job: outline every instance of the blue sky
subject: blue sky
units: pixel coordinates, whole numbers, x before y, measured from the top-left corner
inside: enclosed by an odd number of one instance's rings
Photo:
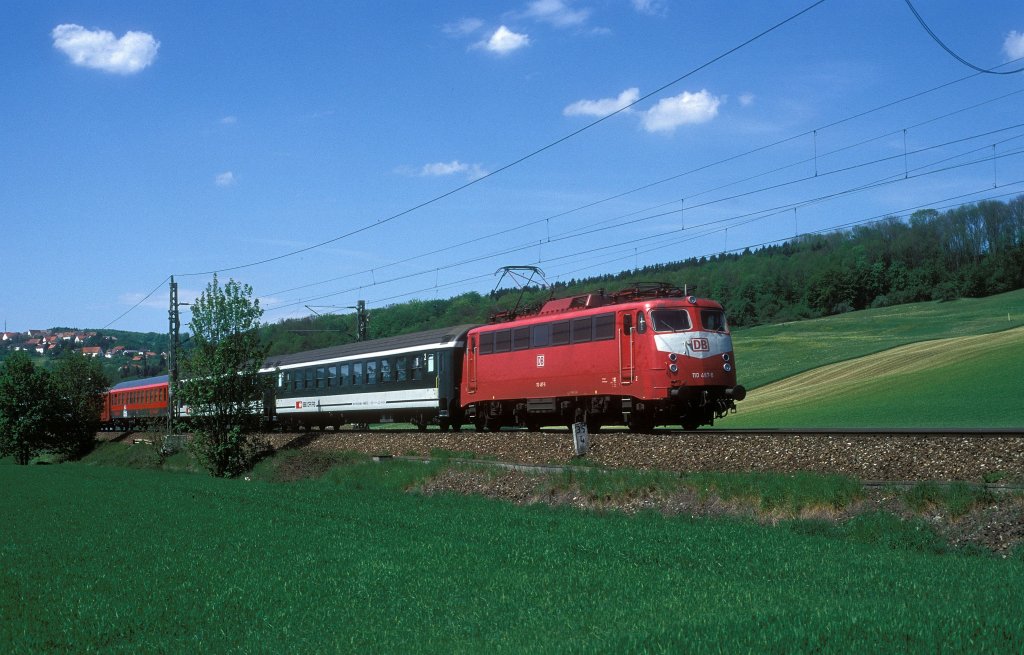
[[[678,2],[654,0],[528,0],[524,2],[68,3],[7,2],[0,10],[5,36],[0,42],[0,217],[0,318],[11,331],[55,326],[167,331],[167,276],[175,275],[183,301],[202,291],[214,271],[252,285],[269,321],[367,302],[370,306],[493,289],[500,265],[539,265],[552,282],[738,249],[883,216],[1024,192],[1024,76],[976,73],[942,49],[921,27],[903,0],[829,0],[733,52],[729,51],[813,4],[813,0]],[[1020,69],[1024,55],[1024,3],[1008,1],[915,0],[914,5],[935,34],[963,59],[985,69]]]

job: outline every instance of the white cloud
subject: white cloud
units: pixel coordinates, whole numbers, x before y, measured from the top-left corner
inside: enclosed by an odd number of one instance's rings
[[[1024,33],[1019,33],[1016,31],[1011,31],[1007,36],[1004,42],[1003,47],[1004,52],[1010,60],[1016,59],[1024,57]]]
[[[636,12],[648,15],[657,16],[665,15],[667,12],[667,8],[664,2],[660,0],[630,0]]]
[[[528,45],[529,45],[529,36],[525,34],[514,33],[502,24],[487,40],[476,45],[499,55],[505,55]]]
[[[741,105],[745,107],[749,106],[753,104],[755,100],[755,95],[751,93],[744,93],[739,96],[739,101]]]
[[[226,116],[221,118],[219,122],[224,125],[233,125],[237,123],[237,117],[233,116]]]
[[[589,18],[590,10],[573,10],[562,0],[535,0],[529,4],[524,16],[549,23],[557,27],[569,27],[583,24]]]
[[[601,117],[611,114],[635,102],[639,97],[639,88],[633,87],[624,91],[616,98],[611,98],[595,100],[581,100],[564,107],[563,114],[567,116],[574,116],[579,115]]]
[[[478,164],[467,164],[454,160],[450,162],[444,162],[430,163],[425,165],[419,170],[418,175],[426,177],[429,176],[445,176],[463,173],[470,179],[476,179],[486,175],[486,171]]]
[[[706,89],[696,93],[684,92],[677,96],[660,100],[657,104],[643,115],[643,128],[649,132],[670,132],[681,125],[688,124],[697,124],[711,121],[717,114],[721,99],[711,95]]]
[[[476,32],[482,28],[484,23],[481,19],[475,18],[463,18],[455,22],[447,24],[442,27],[444,33],[453,36],[467,36]]]
[[[236,182],[236,178],[232,171],[226,171],[215,176],[215,184],[219,187],[228,187],[234,185]]]
[[[65,53],[75,65],[126,75],[135,73],[147,67],[154,61],[160,44],[148,33],[131,31],[127,32],[118,40],[113,33],[103,30],[90,30],[75,24],[60,24],[52,30],[53,44],[55,48]]]

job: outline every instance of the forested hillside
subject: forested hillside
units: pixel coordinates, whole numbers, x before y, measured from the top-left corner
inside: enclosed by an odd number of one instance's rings
[[[606,276],[553,284],[553,293],[560,296],[602,288],[613,291],[638,282],[664,281],[724,303],[734,328],[810,318],[869,308],[923,301],[986,296],[1024,287],[1024,194],[1007,202],[985,201],[944,211],[921,210],[905,221],[894,218],[826,234],[805,235],[779,245],[710,257],[693,258]],[[446,300],[414,301],[372,310],[368,333],[374,338],[457,324],[484,322],[491,313],[512,307],[519,291],[500,291],[484,296],[472,292]],[[356,331],[354,315],[281,321],[265,328],[265,338],[272,343],[272,355],[354,341]],[[525,304],[541,302],[551,292],[532,288],[523,300]]]

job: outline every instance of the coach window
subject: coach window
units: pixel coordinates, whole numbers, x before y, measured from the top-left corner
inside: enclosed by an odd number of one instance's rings
[[[380,379],[382,383],[391,382],[392,380],[392,369],[391,364],[389,359],[382,359],[380,362]]]
[[[314,368],[305,369],[305,389],[311,389],[315,388],[315,374],[316,372]]]
[[[547,323],[532,326],[531,331],[531,346],[535,348],[550,346],[551,340],[551,325]]]
[[[326,372],[325,367],[316,367],[316,388],[324,388],[326,385]]]
[[[339,386],[347,386],[351,384],[350,371],[350,365],[346,363],[339,366]]]
[[[501,330],[494,333],[494,353],[508,352],[510,350],[511,342],[511,330]]]
[[[647,324],[645,316],[642,310],[637,313],[636,328],[637,332],[642,334],[646,332]]]
[[[551,345],[564,345],[570,343],[570,329],[568,321],[562,321],[551,324]]]
[[[337,386],[338,383],[337,378],[337,365],[331,365],[327,367],[327,386],[330,387]]]
[[[479,333],[479,354],[490,354],[494,352],[494,333],[492,332]]]
[[[366,374],[367,384],[373,385],[377,383],[378,379],[378,361],[368,361],[366,364]]]
[[[353,385],[362,385],[365,381],[363,375],[363,362],[357,362],[353,364]]]
[[[412,380],[423,380],[423,356],[419,355],[415,355],[412,360]]]
[[[524,350],[530,348],[531,337],[530,334],[530,327],[523,327],[519,328],[515,328],[512,332],[512,350]]]
[[[609,340],[615,338],[615,318],[614,314],[604,314],[594,317],[594,340]]]
[[[395,373],[396,371],[396,381],[401,382],[406,381],[408,376],[407,367],[407,358],[403,356],[396,358]]]
[[[592,318],[586,318],[574,319],[572,322],[572,343],[582,343],[592,341]]]

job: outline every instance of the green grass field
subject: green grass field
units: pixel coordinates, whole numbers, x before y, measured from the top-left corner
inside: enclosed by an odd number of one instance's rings
[[[746,427],[979,428],[1024,428],[1024,329],[1014,329],[998,333],[923,342],[823,367],[753,390],[739,406],[739,411],[719,423],[719,427],[738,428]]]
[[[927,302],[853,312],[821,319],[736,330],[733,337],[740,384],[752,389],[828,364],[848,360],[919,341],[992,333],[1024,325],[1024,289],[979,299],[962,299],[950,302]]]
[[[212,479],[204,475],[79,464],[21,467],[0,464],[0,643],[7,652],[666,652],[905,652],[909,651],[1020,652],[1024,647],[1024,560],[940,552],[925,526],[873,514],[838,528],[800,522],[768,528],[741,521],[596,514],[539,507],[523,508],[482,498],[409,494],[402,489],[433,471],[424,464],[395,462],[390,464],[352,464],[332,469],[322,480],[283,484]]]

